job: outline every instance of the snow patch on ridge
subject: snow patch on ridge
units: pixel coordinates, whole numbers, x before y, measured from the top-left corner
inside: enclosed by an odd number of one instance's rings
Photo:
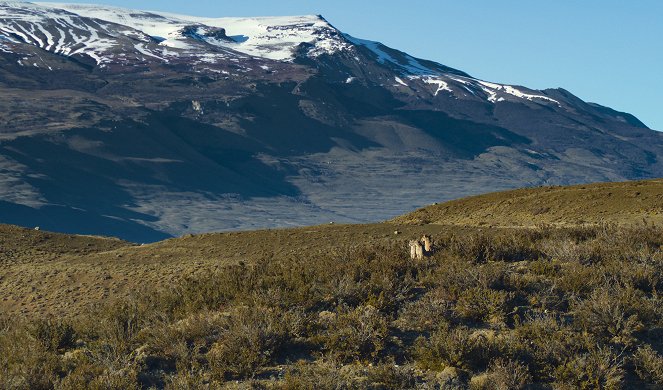
[[[437,85],[437,89],[434,94],[434,96],[438,96],[438,94],[442,91],[446,91],[451,93],[455,92],[450,88],[448,83],[442,80],[435,78],[428,76],[430,77],[425,77],[421,78],[425,83],[430,84]]]
[[[105,26],[92,19],[82,19],[77,15],[65,11],[36,4],[20,2],[0,2],[0,21],[0,34],[7,37],[11,37],[10,41],[30,44],[51,52],[67,56],[80,55],[86,55],[93,59],[97,64],[112,62],[112,58],[104,55],[117,46],[117,40],[105,28]]]
[[[403,86],[408,87],[408,86],[401,78],[397,77],[395,77],[395,81],[399,84]]]
[[[560,105],[559,101],[542,95],[529,94],[525,93],[514,87],[509,85],[505,85],[476,80],[490,96],[488,100],[494,102],[500,99],[496,99],[497,94],[496,91],[501,91],[511,95],[515,96],[522,99],[526,99],[532,101],[536,99],[541,100],[552,102]]]
[[[186,27],[212,27],[225,29],[230,40],[205,39],[213,45],[230,49],[252,56],[281,61],[290,61],[295,58],[297,49],[303,42],[313,46],[307,54],[313,57],[349,49],[351,45],[344,40],[338,31],[320,16],[268,17],[238,18],[210,18],[190,16],[162,12],[138,11],[106,6],[54,3],[39,3],[45,6],[65,10],[76,14],[119,24],[141,31],[150,36],[159,38],[161,45],[186,50],[192,48],[186,36],[181,33]]]
[[[365,47],[376,55],[379,63],[384,64],[388,62],[402,69],[409,75],[436,75],[438,72],[427,67],[422,64],[415,58],[405,53],[398,52],[400,58],[397,58],[388,52],[393,50],[381,44],[383,43],[357,38],[347,34],[342,35],[350,42],[356,45]]]

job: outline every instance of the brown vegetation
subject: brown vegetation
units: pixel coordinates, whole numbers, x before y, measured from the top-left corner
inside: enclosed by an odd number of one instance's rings
[[[528,188],[511,191],[491,193],[452,201],[423,208],[409,214],[393,219],[396,224],[438,224],[468,226],[523,227],[534,227],[541,224],[552,224],[560,226],[595,225],[606,222],[622,224],[640,224],[644,218],[649,223],[663,223],[663,179],[615,183],[603,183],[583,185]]]
[[[325,389],[362,388],[383,389],[426,388],[522,389],[537,383],[542,388],[640,388],[661,386],[663,301],[658,292],[663,286],[663,229],[652,225],[624,227],[606,224],[594,227],[511,229],[426,229],[437,245],[433,256],[414,261],[409,258],[408,238],[422,236],[424,227],[398,227],[404,233],[394,239],[393,226],[355,227],[336,226],[260,233],[277,239],[309,241],[314,234],[317,249],[298,247],[298,252],[272,251],[253,242],[254,255],[218,261],[221,249],[209,242],[228,243],[224,250],[233,253],[258,233],[189,237],[144,247],[123,246],[112,251],[89,253],[77,260],[111,258],[121,253],[142,267],[172,267],[175,258],[201,264],[199,270],[165,282],[151,282],[107,300],[88,301],[89,311],[52,312],[46,317],[4,315],[0,322],[0,387],[26,389],[224,388]],[[168,261],[139,263],[136,252],[162,255]],[[371,237],[362,248],[346,246],[363,230]]]

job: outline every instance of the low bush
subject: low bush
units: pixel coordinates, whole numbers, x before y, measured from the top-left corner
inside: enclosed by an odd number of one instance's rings
[[[663,357],[658,353],[649,345],[645,345],[638,348],[633,357],[633,363],[635,366],[635,370],[638,376],[644,381],[654,386],[658,386],[663,387]]]
[[[230,312],[222,323],[217,341],[213,344],[207,355],[211,370],[212,376],[220,380],[251,378],[255,376],[259,370],[273,361],[280,349],[290,341],[291,334],[288,321],[288,316],[263,307],[239,307]]]
[[[491,363],[489,368],[485,375],[483,380],[475,380],[472,384],[472,388],[478,390],[519,390],[524,389],[531,383],[532,379],[527,366],[520,362],[502,359],[496,359]]]
[[[467,320],[485,322],[493,324],[503,324],[506,319],[508,299],[512,296],[508,293],[503,291],[498,291],[483,287],[475,287],[466,290],[460,294],[456,303],[455,308],[456,313]]]
[[[447,323],[442,323],[437,330],[432,333],[429,337],[421,337],[415,342],[414,353],[415,361],[420,367],[431,370],[440,371],[447,367],[453,367],[463,369],[469,369],[484,364],[489,352],[486,350],[487,340],[482,334],[474,335],[472,331],[468,328],[463,326],[459,327],[453,327]]]
[[[70,323],[52,319],[41,319],[43,320],[38,320],[33,324],[32,334],[36,339],[47,351],[56,352],[62,352],[74,347],[76,339],[76,333],[73,327]]]
[[[321,343],[324,353],[339,363],[347,363],[359,361],[375,361],[386,346],[388,335],[388,323],[382,314],[375,308],[371,306],[361,306],[354,309],[347,309],[343,308],[333,315],[327,318],[321,318],[321,324],[322,330],[316,339]]]
[[[564,389],[604,389],[606,390],[621,389],[624,381],[624,374],[623,363],[619,355],[612,350],[608,348],[595,347],[584,353],[571,358],[556,368],[555,373],[555,384],[557,388]]]
[[[635,342],[635,333],[640,331],[656,317],[655,310],[648,299],[639,291],[630,287],[622,287],[612,284],[596,289],[591,293],[589,298],[575,303],[572,308],[572,312],[577,320],[577,324],[590,333],[598,337],[604,338],[612,343],[630,345]]]
[[[554,377],[553,371],[570,357],[575,355],[586,349],[587,340],[583,335],[577,332],[556,315],[541,314],[527,319],[524,322],[517,324],[513,332],[516,346],[511,353],[528,362],[534,378],[540,381],[548,381]]]

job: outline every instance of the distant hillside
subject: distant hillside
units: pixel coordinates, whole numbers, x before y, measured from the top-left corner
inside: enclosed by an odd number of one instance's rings
[[[624,224],[640,223],[644,219],[650,222],[659,223],[663,222],[663,179],[614,183],[604,183],[563,187],[558,186],[530,188],[511,191],[491,193],[447,202],[426,207],[409,214],[396,218],[392,222],[404,224],[444,224],[469,226],[528,227],[540,224],[570,225],[609,222]]]

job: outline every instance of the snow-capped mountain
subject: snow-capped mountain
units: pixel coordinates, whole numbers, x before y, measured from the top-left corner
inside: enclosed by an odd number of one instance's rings
[[[537,90],[485,81],[455,69],[341,32],[321,16],[245,18],[206,18],[92,5],[0,1],[0,221],[67,231],[113,234],[136,240],[151,240],[170,234],[224,229],[308,224],[329,221],[360,221],[384,219],[424,204],[479,192],[520,186],[653,177],[662,175],[663,138],[630,115],[580,100],[564,89]]]
[[[434,97],[443,92],[455,96],[479,95],[492,103],[504,101],[510,97],[560,104],[557,100],[546,96],[544,92],[524,91],[515,87],[477,80],[463,73],[429,61],[423,61],[375,42],[356,38],[338,31],[321,16],[271,17],[255,18],[205,18],[156,12],[138,11],[106,6],[54,3],[0,2],[4,6],[0,10],[0,32],[5,43],[27,43],[53,53],[73,57],[90,57],[101,69],[112,64],[131,65],[137,62],[160,62],[166,64],[180,61],[183,56],[187,62],[195,64],[211,64],[227,61],[239,62],[250,58],[292,63],[297,60],[304,45],[304,57],[314,58],[324,55],[342,54],[354,60],[357,66],[364,66],[365,56],[357,56],[359,51],[370,51],[369,57],[392,69],[400,76],[390,80],[394,85],[408,88],[410,83],[430,84]],[[354,80],[353,74],[348,74],[347,82]]]

